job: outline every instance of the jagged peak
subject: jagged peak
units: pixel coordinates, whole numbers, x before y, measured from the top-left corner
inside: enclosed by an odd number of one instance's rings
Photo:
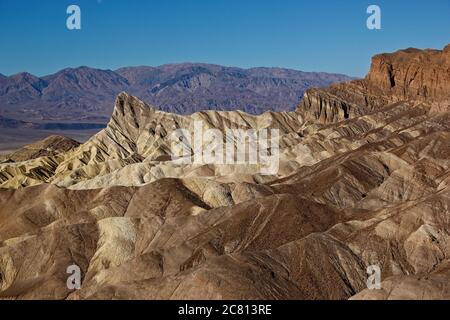
[[[156,110],[156,108],[147,104],[135,96],[132,95],[124,91],[121,91],[117,96],[115,101],[114,110],[113,114],[119,113],[120,115],[125,116],[127,111],[130,107],[135,108],[141,108],[145,109]]]
[[[22,73],[18,73],[11,76],[8,78],[10,79],[17,82],[20,81],[25,81],[29,83],[45,82],[42,79],[30,73],[26,72],[20,72]]]

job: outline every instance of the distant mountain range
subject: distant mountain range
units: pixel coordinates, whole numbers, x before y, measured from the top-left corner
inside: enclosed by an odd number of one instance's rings
[[[242,110],[246,112],[257,114],[267,111],[293,111],[307,88],[314,87],[324,87],[336,82],[347,81],[353,79],[345,75],[324,73],[313,73],[277,68],[260,68],[244,69],[214,65],[185,63],[166,65],[158,67],[134,67],[122,68],[115,71],[94,69],[89,67],[69,68],[48,76],[38,77],[26,72],[7,77],[0,74],[0,114],[3,118],[0,125],[24,125],[31,128],[37,123],[55,123],[56,127],[66,122],[105,124],[109,119],[112,112],[115,98],[120,92],[125,91],[137,96],[146,102],[164,111],[185,114],[207,109],[218,110]]]

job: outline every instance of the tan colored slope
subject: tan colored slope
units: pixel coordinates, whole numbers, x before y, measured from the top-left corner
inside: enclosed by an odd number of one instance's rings
[[[92,281],[116,281],[125,276],[134,276],[128,272],[111,277],[106,275],[128,263],[149,264],[144,272],[151,272],[153,259],[148,258],[167,255],[163,265],[158,264],[167,275],[191,268],[188,261],[204,249],[206,255],[218,256],[224,253],[259,248],[271,248],[314,231],[327,229],[338,216],[325,207],[293,197],[280,196],[241,204],[235,207],[220,207],[213,210],[176,180],[164,180],[138,189],[130,188],[115,188],[98,191],[71,191],[50,186],[40,186],[22,190],[11,199],[10,194],[14,191],[3,191],[0,196],[6,205],[0,210],[2,241],[0,251],[0,269],[3,275],[2,296],[17,295],[23,298],[42,297],[62,298],[67,291],[64,286],[54,287],[35,289],[35,276],[43,282],[57,282],[64,273],[62,266],[70,260],[84,267],[87,279],[92,277]],[[85,253],[78,252],[69,238],[67,242],[58,241],[46,248],[51,239],[73,229],[76,236],[97,244],[95,252]],[[45,267],[49,261],[44,252],[56,254],[59,262],[51,268]],[[36,200],[26,209],[22,207],[23,197],[29,197],[33,193]],[[292,226],[291,232],[285,229],[283,223],[289,221]],[[93,229],[88,233],[78,232],[76,228]],[[296,213],[296,207],[306,209],[301,215]],[[244,233],[253,224],[256,232]],[[298,234],[297,225],[305,229]],[[280,210],[285,211],[284,215],[275,214]],[[283,228],[283,238],[278,237]],[[249,207],[256,209],[250,212]]]
[[[193,166],[172,170],[165,165],[165,159],[159,168],[157,162],[171,154],[171,139],[170,134],[177,129],[184,129],[194,134],[196,122],[202,122],[204,130],[212,128],[225,132],[225,129],[278,129],[283,134],[297,131],[302,126],[301,115],[294,113],[267,113],[260,116],[254,116],[240,112],[219,112],[209,111],[201,112],[188,116],[181,116],[158,111],[126,93],[122,93],[117,99],[113,115],[108,127],[77,148],[64,154],[63,158],[58,161],[56,169],[51,168],[51,177],[43,176],[40,182],[47,182],[66,187],[94,178],[98,179],[119,170],[129,165],[144,163],[135,167],[137,171],[144,171],[148,172],[150,168],[155,167],[154,171],[167,171],[167,173],[151,175],[144,181],[149,182],[162,177],[180,177],[197,169]],[[35,184],[38,182],[27,184],[30,178],[39,179],[28,174],[31,169],[38,165],[34,163],[25,163],[21,176],[7,181],[11,174],[4,178],[2,187],[11,188]],[[239,172],[257,173],[258,168],[244,167]],[[224,174],[233,174],[234,169],[224,165],[219,171],[224,171]],[[122,184],[124,180],[131,180],[127,176],[123,179],[117,178],[117,184]],[[42,168],[47,169],[47,165],[43,159]],[[0,170],[8,171],[8,166],[3,166]],[[17,179],[23,181],[22,185],[16,183]],[[213,171],[213,176],[222,174]],[[139,177],[139,173],[128,173]],[[106,186],[100,182],[97,187]],[[91,182],[90,186],[95,187]],[[173,167],[169,162],[169,167]]]
[[[227,299],[345,299],[363,290],[365,285],[365,267],[378,263],[383,271],[383,279],[400,276],[414,279],[444,267],[449,253],[448,222],[445,218],[450,207],[448,187],[442,190],[432,189],[428,194],[413,201],[406,201],[372,211],[338,211],[312,201],[313,196],[306,192],[290,195],[267,190],[249,197],[245,188],[232,186],[230,197],[234,203],[244,196],[244,202],[213,208],[178,180],[163,180],[141,188],[119,187],[101,190],[70,190],[47,186],[27,188],[19,191],[2,191],[0,195],[4,204],[0,213],[2,241],[0,251],[3,279],[2,296],[15,296],[19,298],[64,298],[69,293],[63,280],[65,268],[70,262],[82,266],[85,277],[82,290],[73,293],[70,298],[113,298],[180,299],[184,298]],[[46,254],[56,255],[58,263],[50,268],[45,265],[55,259],[48,260]],[[77,245],[90,243],[89,252],[80,251]],[[23,199],[30,197],[35,200],[24,208]],[[418,282],[418,289],[429,286],[428,282]],[[435,296],[440,288],[429,289]],[[50,240],[60,238],[64,235],[65,242]]]
[[[59,136],[51,136],[43,140],[26,146],[12,153],[5,156],[3,163],[0,163],[0,187],[17,188],[39,184],[46,182],[54,175],[55,171],[59,164],[64,158],[63,154],[78,147],[79,143],[71,139]]]
[[[18,162],[49,156],[55,156],[62,153],[67,152],[79,146],[80,143],[72,139],[61,136],[57,136],[53,135],[41,141],[36,142],[26,146],[10,154],[4,156],[7,161]]]
[[[303,138],[303,145],[321,154],[326,150],[331,156],[282,179],[265,185],[253,183],[221,183],[199,178],[187,178],[183,180],[161,180],[142,187],[116,187],[99,190],[69,190],[52,186],[40,186],[17,191],[7,190],[0,192],[3,205],[0,230],[3,237],[0,252],[3,263],[0,267],[8,281],[2,286],[3,296],[22,298],[63,298],[80,299],[142,298],[147,299],[345,299],[362,292],[354,298],[446,298],[442,285],[446,279],[444,270],[450,253],[449,222],[446,218],[450,212],[449,171],[450,147],[445,143],[449,137],[447,118],[426,116],[400,104],[374,114],[323,128]],[[85,275],[82,291],[72,292],[65,287],[65,267],[74,261],[81,266]],[[381,266],[384,291],[365,292],[366,267],[373,264]],[[58,264],[51,267],[45,265],[47,253],[58,256]],[[71,229],[77,236],[51,246],[53,240],[72,233]],[[402,281],[397,293],[390,293],[391,281]],[[90,243],[88,253],[76,247],[79,242]],[[76,258],[67,257],[67,252],[77,252]],[[352,145],[343,141],[356,141]]]

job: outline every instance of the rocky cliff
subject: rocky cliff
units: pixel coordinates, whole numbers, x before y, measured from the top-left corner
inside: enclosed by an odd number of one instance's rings
[[[305,113],[310,120],[325,123],[340,121],[366,113],[390,103],[403,102],[422,103],[427,105],[437,112],[448,111],[450,107],[450,92],[448,85],[450,78],[450,45],[441,50],[421,50],[412,48],[391,53],[377,55],[373,57],[370,70],[365,79],[352,81],[347,83],[333,85],[324,89],[311,89],[307,91],[304,98],[298,108],[299,113]]]
[[[372,65],[370,71],[365,80],[370,92],[381,95],[389,96],[393,99],[400,101],[407,100],[418,101],[432,104],[442,108],[448,108],[450,105],[450,92],[448,85],[450,78],[450,45],[441,50],[420,50],[411,48],[391,54],[383,54],[375,56],[372,60]]]

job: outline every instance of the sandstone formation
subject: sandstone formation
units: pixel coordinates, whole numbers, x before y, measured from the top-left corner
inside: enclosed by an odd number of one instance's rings
[[[448,86],[450,79],[450,44],[442,50],[420,50],[412,48],[389,54],[381,54],[373,57],[370,71],[365,79],[335,85],[323,90],[312,89],[307,92],[299,108],[312,120],[323,122],[334,122],[362,115],[392,103],[401,102],[408,102],[414,104],[426,102],[434,112],[448,112],[450,108],[450,92]]]
[[[443,51],[410,49],[374,57],[370,74],[363,80],[308,91],[295,112],[269,112],[256,116],[240,112],[204,111],[185,116],[162,112],[124,92],[117,97],[113,114],[107,127],[81,146],[29,154],[30,160],[21,159],[23,153],[0,166],[0,288],[0,298],[17,299],[396,299],[450,299],[450,110],[448,106],[450,72],[447,46]],[[172,159],[171,132],[181,128],[194,135],[200,120],[204,129],[212,128],[223,132],[227,129],[279,129],[279,169],[276,174],[262,175],[260,166],[248,164],[181,164]],[[67,267],[74,264],[81,268],[83,278],[80,291],[66,287]],[[367,267],[375,265],[381,269],[381,290],[367,290]],[[199,151],[193,147],[191,157]]]

